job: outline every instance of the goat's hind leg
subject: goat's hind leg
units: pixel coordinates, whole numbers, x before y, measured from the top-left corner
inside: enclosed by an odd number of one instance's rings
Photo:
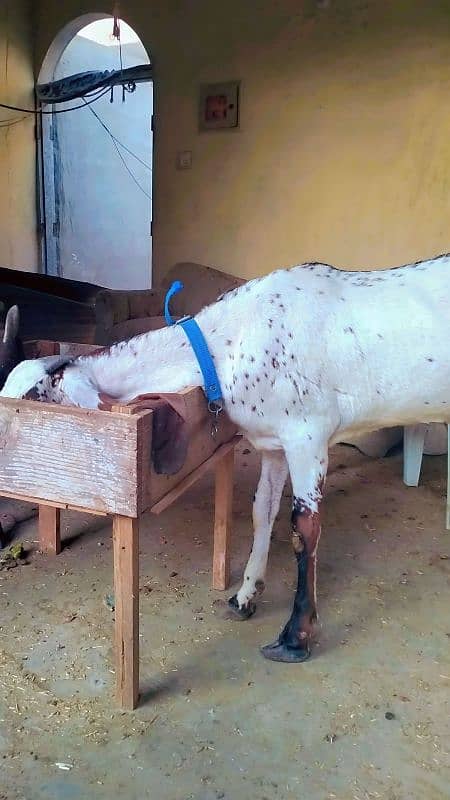
[[[271,536],[274,521],[279,509],[281,497],[288,473],[287,463],[283,451],[265,451],[262,455],[261,473],[253,505],[254,540],[250,556],[244,572],[243,582],[238,592],[229,601],[229,606],[235,616],[241,620],[249,618],[256,611],[255,597],[264,590],[264,582]]]
[[[287,454],[293,489],[292,532],[292,543],[297,563],[297,588],[291,615],[277,640],[273,644],[262,647],[262,655],[271,660],[292,663],[305,661],[310,655],[310,641],[317,616],[316,603],[316,555],[320,532],[320,522],[319,511],[328,460],[326,442],[317,442],[315,451],[310,447],[313,443],[309,441],[305,447]]]

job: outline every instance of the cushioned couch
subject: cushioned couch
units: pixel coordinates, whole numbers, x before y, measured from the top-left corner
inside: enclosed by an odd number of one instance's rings
[[[151,290],[112,290],[92,284],[79,282],[57,277],[0,268],[0,300],[8,307],[17,303],[21,312],[21,334],[24,339],[49,339],[91,343],[106,344],[163,326],[163,310],[165,291],[175,279],[182,280],[186,289],[174,298],[170,308],[175,316],[197,313],[203,306],[213,301],[223,292],[245,281],[206,266],[188,262],[175,264],[158,288]]]

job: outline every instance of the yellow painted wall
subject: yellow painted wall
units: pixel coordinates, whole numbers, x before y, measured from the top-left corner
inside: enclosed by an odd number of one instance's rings
[[[0,109],[0,265],[33,271],[37,269],[35,159],[34,117],[7,110]],[[0,0],[0,101],[7,104],[29,108],[34,107],[33,89],[34,85],[31,4],[28,0]],[[9,126],[9,122],[18,123]]]
[[[121,14],[137,31],[154,60],[156,79],[155,109],[157,118],[154,180],[154,267],[156,280],[177,260],[194,260],[248,277],[309,259],[353,267],[388,266],[450,250],[450,107],[447,94],[450,83],[450,0],[397,0],[303,0],[121,0]],[[197,133],[197,103],[200,82],[242,80],[240,131]],[[94,7],[85,0],[39,0],[38,64],[58,30],[78,15],[93,10],[111,12],[112,2],[98,1]],[[177,150],[193,150],[192,170],[176,171],[175,162]]]

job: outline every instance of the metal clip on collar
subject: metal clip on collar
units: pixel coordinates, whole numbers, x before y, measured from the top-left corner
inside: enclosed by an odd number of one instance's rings
[[[218,428],[218,421],[220,412],[223,410],[223,405],[221,401],[212,401],[208,403],[208,409],[210,413],[214,415],[211,427],[211,435],[214,440],[217,436]]]

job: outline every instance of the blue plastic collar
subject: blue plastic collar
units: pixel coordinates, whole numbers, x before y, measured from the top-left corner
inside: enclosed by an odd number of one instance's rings
[[[179,281],[175,281],[166,294],[164,308],[164,314],[166,322],[169,326],[176,324],[182,327],[187,337],[196,356],[201,371],[203,376],[204,386],[204,390],[210,410],[215,411],[221,410],[223,399],[219,380],[212,357],[209,351],[207,343],[201,330],[195,319],[189,316],[175,322],[170,313],[169,303],[172,297],[184,288],[183,284]]]

